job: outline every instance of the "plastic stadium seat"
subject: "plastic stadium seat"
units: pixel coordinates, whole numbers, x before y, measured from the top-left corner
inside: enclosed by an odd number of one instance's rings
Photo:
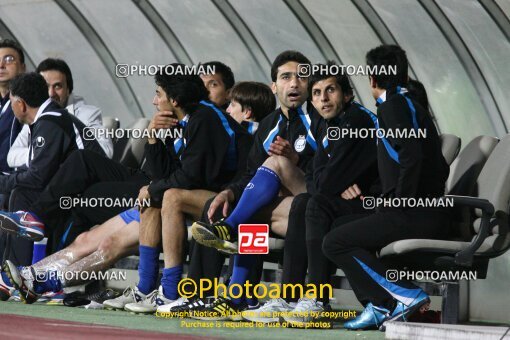
[[[147,140],[144,138],[132,138],[123,137],[115,142],[114,147],[114,152],[113,159],[121,163],[126,166],[134,168],[140,168],[143,159],[144,149]],[[145,118],[141,118],[137,120],[130,126],[126,129],[137,129],[142,130],[147,128],[151,120]]]
[[[120,123],[118,119],[113,117],[102,117],[102,119],[103,127],[108,130],[115,130],[119,128],[120,127]]]
[[[450,192],[456,194],[448,196],[454,198],[454,210],[457,212],[465,207],[470,208],[472,220],[466,226],[466,221],[454,221],[454,225],[460,231],[460,238],[447,240],[429,240],[421,239],[403,240],[391,243],[382,249],[379,255],[387,263],[391,263],[391,268],[408,268],[418,270],[446,270],[465,271],[472,270],[477,272],[477,278],[482,279],[486,277],[489,260],[502,254],[510,247],[510,232],[508,222],[510,190],[510,135],[506,135],[496,146],[496,139],[489,137],[478,137],[464,149],[453,169],[448,185]],[[443,297],[443,305],[451,309],[443,313],[443,323],[456,323],[458,319],[458,285],[447,283],[447,292]],[[472,193],[473,196],[458,196],[458,194]],[[469,237],[466,241],[461,238],[467,233]],[[453,303],[445,300],[449,295]],[[484,165],[484,160],[489,152],[490,154]],[[482,168],[478,177],[477,171]]]
[[[459,152],[461,147],[461,140],[459,137],[452,134],[440,134],[442,153],[448,165],[452,164]]]

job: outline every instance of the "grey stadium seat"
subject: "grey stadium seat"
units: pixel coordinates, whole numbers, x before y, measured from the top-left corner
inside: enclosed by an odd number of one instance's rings
[[[477,278],[482,279],[486,277],[489,260],[504,253],[510,246],[510,232],[508,222],[510,191],[510,135],[506,135],[496,146],[496,139],[489,137],[478,137],[465,148],[459,157],[459,162],[453,165],[453,172],[448,184],[451,192],[458,195],[465,192],[472,193],[473,197],[452,195],[446,196],[454,198],[454,211],[466,206],[472,209],[472,220],[467,224],[463,221],[455,221],[455,225],[460,231],[460,238],[448,240],[429,240],[421,239],[403,240],[391,243],[382,249],[379,254],[382,260],[393,268],[403,268],[419,270],[449,270],[462,271],[473,270],[477,272]],[[454,303],[443,300],[443,305],[455,311],[443,311],[443,322],[456,322],[458,315],[458,294],[454,289],[451,293]],[[473,178],[483,163],[483,159],[493,147],[492,151],[475,182]],[[468,233],[469,239],[463,239]]]
[[[108,130],[115,130],[119,128],[120,127],[120,123],[118,119],[113,117],[102,117],[102,123],[104,128]]]
[[[442,153],[448,165],[452,164],[459,152],[461,147],[461,140],[459,137],[452,134],[440,134]]]
[[[141,165],[144,152],[144,148],[146,143],[146,138],[129,138],[125,137],[115,141],[114,147],[114,152],[113,159],[121,163],[126,166],[134,168],[139,168]],[[144,118],[140,118],[126,129],[136,129],[143,130],[147,128],[151,120]]]

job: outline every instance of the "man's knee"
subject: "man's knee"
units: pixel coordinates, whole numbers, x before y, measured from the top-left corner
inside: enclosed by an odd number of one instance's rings
[[[282,173],[284,169],[290,166],[294,166],[291,161],[287,158],[282,156],[276,155],[274,155],[268,158],[267,158],[263,165],[268,168],[269,168],[278,174]]]
[[[172,188],[165,191],[163,198],[162,207],[162,211],[163,213],[167,212],[171,209],[173,210],[179,207],[181,200],[183,190],[177,189]]]
[[[89,230],[78,235],[72,243],[71,246],[80,247],[82,247],[88,244],[92,241],[91,238],[91,234]]]
[[[328,199],[325,195],[321,194],[315,194],[308,199],[308,202],[306,208],[306,217],[309,218],[313,218],[319,214],[325,213],[330,203]]]
[[[290,214],[295,213],[303,213],[306,209],[308,203],[312,196],[308,193],[303,193],[294,197],[293,201],[292,202],[290,210]]]
[[[98,250],[105,258],[109,258],[120,252],[122,244],[121,240],[118,235],[111,235],[107,237],[99,244],[97,251]]]
[[[332,254],[339,250],[337,249],[339,248],[337,243],[334,237],[332,237],[331,232],[324,237],[324,239],[322,245],[322,251],[325,256],[331,259]]]
[[[337,228],[327,234],[324,238],[322,246],[322,251],[326,257],[331,258],[331,254],[335,254],[346,252],[351,246],[348,245],[349,235],[340,228]]]
[[[305,221],[304,223],[306,209],[308,202],[311,196],[307,193],[303,193],[295,196],[291,204],[288,221],[289,221],[288,225],[288,229],[293,229],[304,230],[306,226]]]

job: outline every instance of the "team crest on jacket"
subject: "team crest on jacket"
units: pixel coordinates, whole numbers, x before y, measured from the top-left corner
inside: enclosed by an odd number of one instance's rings
[[[300,135],[298,139],[295,141],[294,146],[295,149],[298,153],[303,151],[305,149],[306,145],[306,139],[305,135]]]
[[[45,141],[44,137],[40,136],[36,137],[36,147],[40,147],[39,148],[44,146],[45,142]]]

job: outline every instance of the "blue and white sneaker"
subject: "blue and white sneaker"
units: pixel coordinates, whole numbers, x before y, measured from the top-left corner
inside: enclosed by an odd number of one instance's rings
[[[45,235],[45,227],[43,222],[38,217],[31,213],[24,211],[10,212],[0,211],[0,228],[4,231],[32,241],[39,241],[43,239]]]
[[[390,316],[390,312],[388,309],[381,307],[375,307],[372,303],[368,303],[362,313],[362,314],[353,320],[348,321],[343,324],[344,328],[351,330],[376,330],[380,328],[385,321],[387,321]]]
[[[127,311],[135,313],[155,313],[159,306],[167,305],[172,303],[176,300],[171,300],[166,298],[163,293],[163,287],[159,285],[159,289],[155,290],[147,295],[145,299],[141,301],[137,302],[131,303],[126,304],[124,308]]]
[[[398,302],[394,310],[391,314],[387,321],[400,321],[407,322],[409,317],[410,316],[421,308],[425,306],[430,303],[430,298],[425,292],[421,291],[421,292],[415,300],[408,306],[399,301]],[[385,327],[383,324],[380,328],[381,331],[385,331]]]

